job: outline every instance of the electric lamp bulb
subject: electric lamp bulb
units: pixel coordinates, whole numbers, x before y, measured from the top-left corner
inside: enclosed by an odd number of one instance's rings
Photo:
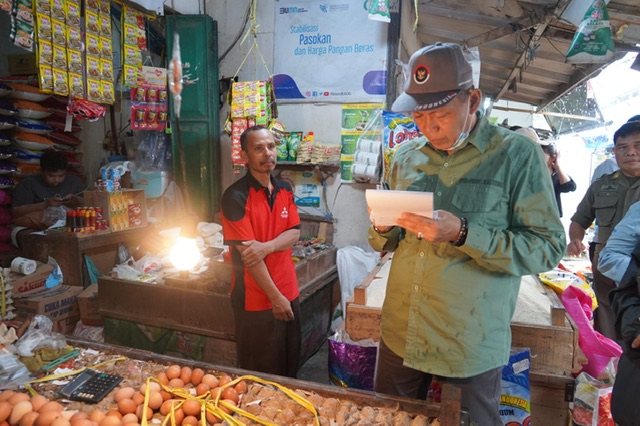
[[[201,255],[200,251],[197,246],[195,239],[189,238],[179,237],[174,245],[170,250],[169,257],[174,266],[180,271],[189,271],[200,261]]]

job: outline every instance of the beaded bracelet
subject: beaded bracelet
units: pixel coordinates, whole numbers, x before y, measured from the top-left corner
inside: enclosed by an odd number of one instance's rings
[[[466,241],[467,236],[468,232],[468,220],[464,217],[460,217],[461,223],[461,227],[459,232],[458,237],[452,244],[457,247],[462,246]]]

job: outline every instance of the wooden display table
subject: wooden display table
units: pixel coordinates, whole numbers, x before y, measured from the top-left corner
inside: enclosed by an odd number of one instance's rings
[[[118,244],[132,244],[140,242],[149,231],[147,226],[115,232],[98,232],[94,234],[76,234],[53,231],[44,235],[28,234],[21,237],[21,241],[23,256],[46,263],[49,256],[55,259],[59,264],[63,274],[64,284],[84,286],[83,275],[84,255],[88,255],[97,267],[101,273],[108,273],[116,263]]]
[[[357,405],[360,410],[367,407],[374,410],[385,409],[394,412],[403,411],[413,416],[419,415],[438,419],[439,425],[444,426],[459,426],[463,424],[468,424],[468,416],[461,409],[461,393],[460,389],[449,384],[443,385],[440,403],[427,402],[366,391],[348,389],[305,381],[259,372],[253,372],[225,366],[215,363],[206,363],[180,359],[137,349],[133,349],[115,345],[91,342],[74,339],[68,339],[68,343],[77,347],[97,350],[109,356],[117,355],[126,357],[136,361],[137,369],[142,369],[145,361],[153,364],[170,365],[174,364],[201,368],[206,371],[224,372],[234,377],[251,374],[287,387],[292,390],[302,391],[302,395],[306,398],[315,393],[323,398],[331,398],[341,401],[349,401]],[[138,385],[140,381],[131,380],[127,378],[129,385]],[[113,390],[105,400],[112,400],[112,395],[117,391]],[[127,374],[126,369],[117,374]],[[36,384],[36,390],[42,384]]]

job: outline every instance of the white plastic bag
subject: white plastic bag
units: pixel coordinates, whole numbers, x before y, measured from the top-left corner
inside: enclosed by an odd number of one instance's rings
[[[345,317],[346,307],[346,302],[353,293],[355,288],[375,267],[380,259],[379,254],[374,252],[367,252],[356,246],[348,246],[337,250],[337,265],[341,290],[341,306],[343,319]]]

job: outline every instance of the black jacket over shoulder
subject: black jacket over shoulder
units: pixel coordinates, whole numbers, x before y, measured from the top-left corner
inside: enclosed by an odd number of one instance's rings
[[[630,350],[637,353],[640,358],[640,349],[631,349],[630,345],[636,336],[640,335],[640,281],[639,277],[640,267],[640,242],[634,250],[628,267],[618,287],[610,292],[610,297],[611,305],[616,316],[616,329],[618,334],[618,338],[623,340],[625,345],[625,350]]]

